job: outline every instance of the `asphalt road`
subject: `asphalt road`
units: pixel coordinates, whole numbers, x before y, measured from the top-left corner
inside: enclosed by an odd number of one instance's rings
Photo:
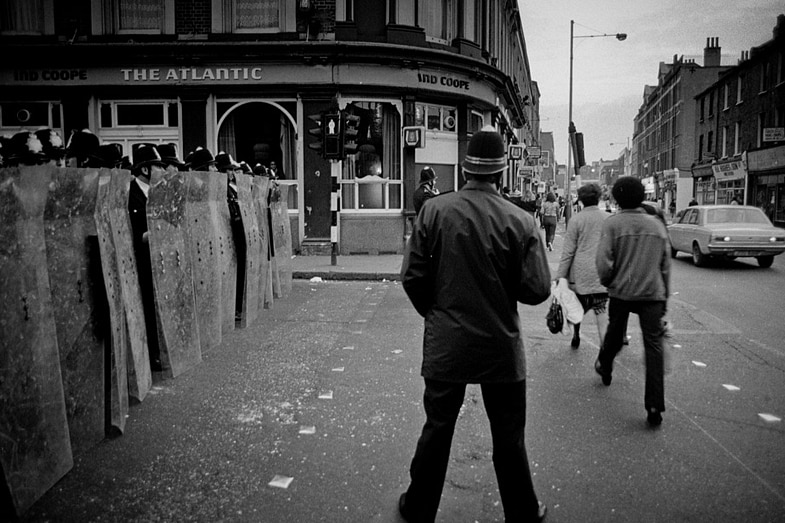
[[[422,382],[419,376],[421,323],[397,282],[312,282],[295,280],[292,295],[277,301],[259,325],[232,333],[191,372],[156,385],[153,394],[131,409],[126,433],[76,458],[73,470],[28,512],[25,521],[397,522],[396,500],[407,483],[407,469],[424,418],[421,407]],[[669,312],[676,325],[666,381],[667,408],[661,428],[652,430],[644,423],[642,349],[636,323],[631,321],[632,344],[618,356],[612,387],[603,387],[591,368],[597,351],[595,327],[588,320],[580,350],[569,349],[569,335],[550,335],[544,324],[547,305],[521,307],[528,359],[528,413],[527,442],[538,495],[550,506],[548,521],[781,521],[785,512],[785,426],[761,414],[785,419],[785,357],[751,342],[741,327],[715,315],[679,285]],[[495,522],[503,520],[491,459],[490,437],[478,387],[470,385],[459,422],[438,522]],[[678,261],[676,281],[684,279],[690,263]],[[559,244],[549,256],[555,265]],[[773,320],[767,329],[782,328]]]

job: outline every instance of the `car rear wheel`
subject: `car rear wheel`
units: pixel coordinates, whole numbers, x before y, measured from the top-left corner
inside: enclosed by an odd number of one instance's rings
[[[706,265],[708,260],[708,256],[701,253],[700,248],[697,242],[692,245],[692,254],[693,262],[696,267],[702,267]]]
[[[756,258],[758,263],[760,267],[764,268],[768,268],[772,266],[774,260],[774,256],[768,255],[766,256],[760,256]]]

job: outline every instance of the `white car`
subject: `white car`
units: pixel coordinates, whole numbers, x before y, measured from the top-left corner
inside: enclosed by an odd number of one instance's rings
[[[728,259],[744,257],[755,257],[760,266],[766,268],[772,265],[774,257],[785,251],[785,230],[774,226],[762,210],[754,206],[732,205],[700,205],[687,208],[668,228],[671,245],[671,253],[674,258],[680,252],[690,253],[696,266],[705,266],[711,257],[722,257]]]

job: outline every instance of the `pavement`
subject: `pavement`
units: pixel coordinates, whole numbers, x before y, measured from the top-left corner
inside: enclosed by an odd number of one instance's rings
[[[294,279],[310,279],[317,277],[323,280],[347,280],[400,281],[400,271],[403,255],[364,255],[336,256],[334,266],[331,255],[323,256],[302,256],[298,255],[292,257],[292,275]]]
[[[157,381],[145,401],[131,407],[125,432],[74,458],[74,468],[26,513],[23,523],[115,521],[154,522],[348,522],[399,523],[396,501],[408,482],[408,466],[423,422],[421,364],[422,320],[409,303],[398,280],[402,255],[338,256],[334,266],[329,256],[294,256],[292,293],[276,301],[255,324],[223,334],[222,344],[203,353],[203,364],[174,379]],[[594,321],[587,317],[580,350],[569,349],[570,334],[549,334],[544,319],[548,304],[520,307],[527,359],[527,448],[538,497],[550,506],[546,522],[781,521],[785,510],[785,451],[782,426],[763,421],[756,412],[785,412],[785,396],[781,395],[785,358],[750,343],[733,328],[688,303],[673,298],[669,309],[677,327],[668,365],[665,422],[655,430],[646,425],[643,404],[643,360],[640,330],[631,322],[632,342],[615,361],[613,386],[604,388],[592,367],[598,348]],[[504,521],[492,461],[492,442],[479,387],[469,384],[456,431],[437,523],[487,523]],[[552,252],[546,253],[553,272],[561,251],[562,223]],[[722,384],[737,385],[735,393]]]

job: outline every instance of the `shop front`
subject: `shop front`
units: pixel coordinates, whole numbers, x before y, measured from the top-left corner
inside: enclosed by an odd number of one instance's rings
[[[182,158],[198,147],[231,154],[235,160],[277,168],[279,183],[289,186],[288,206],[295,253],[306,243],[330,243],[331,223],[332,173],[339,172],[339,253],[402,253],[413,194],[421,167],[430,166],[438,173],[437,187],[443,192],[457,190],[462,184],[458,167],[471,133],[486,124],[494,124],[508,134],[512,126],[492,79],[437,68],[366,64],[261,64],[226,61],[216,57],[195,67],[181,67],[177,63],[100,65],[78,68],[77,73],[55,77],[38,70],[0,71],[0,85],[4,85],[0,126],[2,134],[17,132],[21,127],[49,126],[59,131],[66,141],[71,130],[89,128],[105,143],[119,143],[127,156],[138,143],[174,143]],[[357,148],[335,166],[307,146],[311,142],[312,116],[329,110],[337,104],[339,109],[359,117]],[[424,130],[424,141],[413,148],[401,144],[404,126],[418,126]]]
[[[751,198],[750,205],[754,205],[762,209],[777,227],[785,227],[785,145],[777,147],[749,152],[747,157],[749,169],[749,187]]]
[[[712,164],[712,170],[714,178],[716,182],[715,187],[716,195],[714,200],[716,204],[730,204],[732,203],[743,204],[747,203],[746,196],[747,177],[748,175],[747,169],[746,152],[739,159],[723,161],[718,161]]]

